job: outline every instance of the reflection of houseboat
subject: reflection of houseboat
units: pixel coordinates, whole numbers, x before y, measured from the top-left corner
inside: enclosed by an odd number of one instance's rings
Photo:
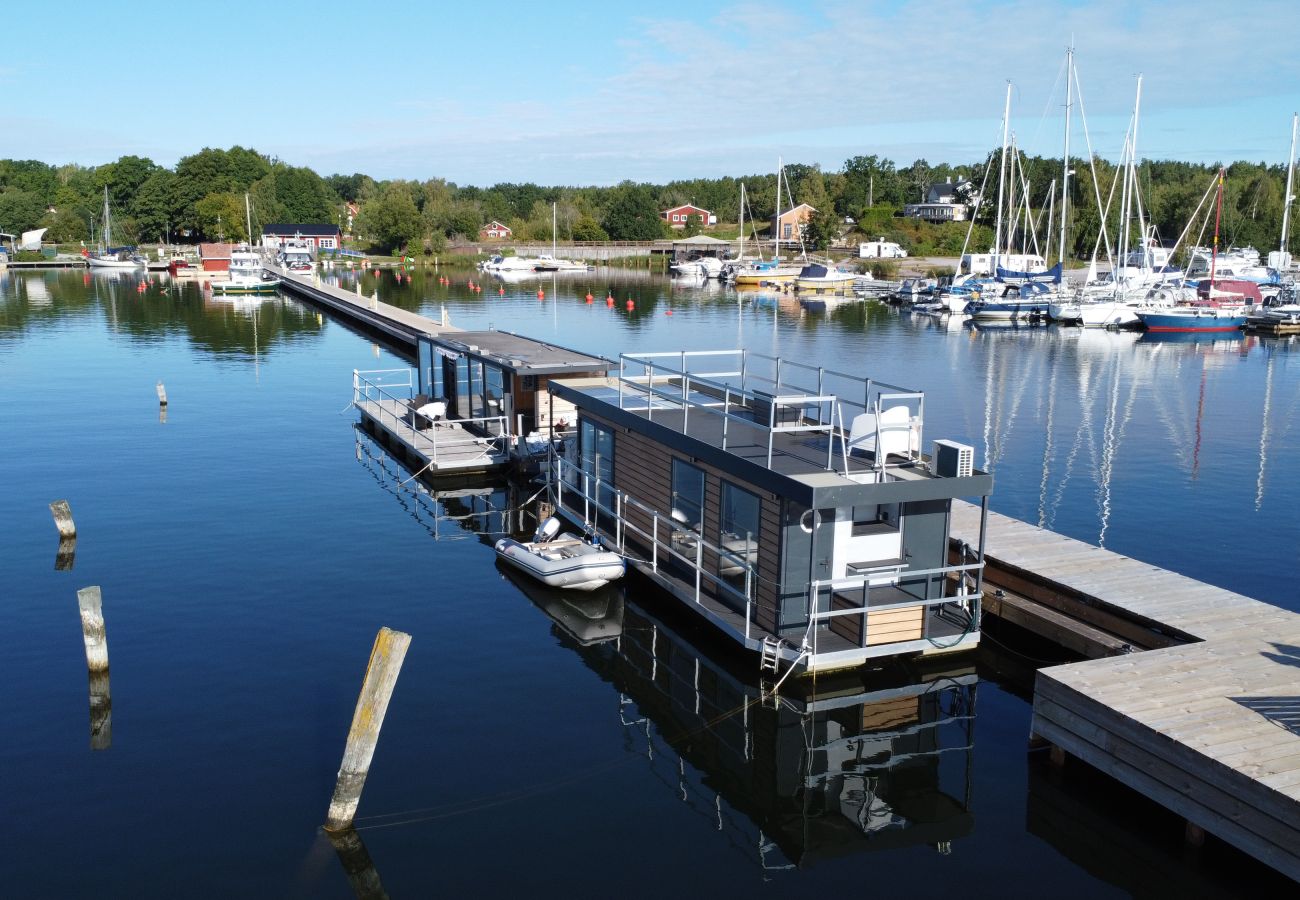
[[[977,679],[973,668],[933,659],[926,665],[894,663],[865,679],[830,676],[818,680],[815,693],[774,696],[690,644],[669,625],[627,598],[618,639],[578,646],[556,634],[619,692],[619,722],[630,731],[630,752],[644,752],[647,765],[662,775],[688,809],[702,810],[729,845],[748,849],[763,869],[787,869],[865,851],[929,845],[949,852],[952,842],[972,834],[971,792]]]
[[[972,468],[972,449],[945,441],[936,442],[934,458],[922,457],[924,397],[920,392],[747,351],[706,351],[621,356],[618,377],[550,382],[551,402],[577,411],[577,432],[563,456],[554,456],[553,498],[559,513],[599,531],[606,545],[622,551],[635,568],[748,649],[761,652],[761,665],[774,670],[781,660],[808,671],[854,666],[872,657],[952,651],[978,643],[982,547],[962,547],[956,566],[949,561],[949,517],[953,498],[978,498],[986,509],[992,478]]]
[[[500,469],[514,461],[525,464],[548,450],[553,410],[556,420],[566,417],[564,408],[547,401],[547,386],[552,376],[581,377],[605,373],[611,364],[608,360],[505,331],[463,332],[450,330],[436,334],[417,335],[417,369],[355,372],[353,402],[371,428],[432,474]]]

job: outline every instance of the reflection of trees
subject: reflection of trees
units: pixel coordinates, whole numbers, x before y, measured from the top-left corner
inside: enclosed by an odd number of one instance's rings
[[[0,342],[20,335],[33,326],[80,317],[99,309],[111,330],[143,343],[163,343],[183,331],[196,348],[220,355],[252,356],[269,352],[279,345],[317,335],[323,328],[323,320],[314,310],[279,296],[253,300],[215,300],[196,283],[146,280],[146,291],[139,292],[140,276],[93,276],[86,272],[10,273],[0,279]]]

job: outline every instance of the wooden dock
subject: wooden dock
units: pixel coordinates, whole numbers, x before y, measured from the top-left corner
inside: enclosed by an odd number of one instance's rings
[[[323,307],[337,314],[346,321],[386,340],[413,358],[417,335],[440,334],[461,331],[444,321],[440,322],[379,300],[323,283],[316,273],[304,276],[295,275],[268,261],[263,267],[281,279],[281,287],[288,293]]]
[[[1215,835],[1292,878],[1300,881],[1300,615],[1004,516],[989,513],[987,544],[989,568],[1032,575],[1039,585],[1050,583],[1084,607],[1129,620],[1167,638],[1164,646],[1038,670],[1035,688],[1032,732],[1184,817],[1190,825]],[[957,538],[978,533],[979,507],[955,503],[952,534]]]

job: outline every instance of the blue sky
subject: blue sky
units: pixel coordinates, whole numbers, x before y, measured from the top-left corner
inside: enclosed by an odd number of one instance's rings
[[[1012,127],[1026,152],[1056,155],[1061,150],[1064,50],[1073,37],[1093,147],[1107,157],[1117,158],[1133,104],[1136,73],[1144,75],[1139,153],[1157,159],[1286,161],[1292,112],[1300,107],[1300,56],[1270,34],[1293,31],[1294,9],[1289,3],[1249,0],[1225,8],[1221,2],[957,2],[839,2],[471,3],[387,4],[335,3],[109,4],[74,2],[57,5],[11,4],[0,26],[0,156],[97,165],[131,152],[167,165],[203,147],[240,144],[323,173],[362,171],[380,178],[445,178],[465,185],[528,180],[545,184],[603,184],[771,171],[778,156],[835,170],[851,155],[875,153],[895,160],[968,163],[999,142],[1004,83],[1013,82]],[[1072,146],[1082,152],[1083,130],[1076,119]]]

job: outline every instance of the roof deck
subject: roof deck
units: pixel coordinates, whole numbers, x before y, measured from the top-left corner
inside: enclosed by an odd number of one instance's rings
[[[466,331],[431,336],[432,342],[448,350],[465,353],[493,362],[505,370],[524,375],[550,375],[555,374],[605,372],[612,366],[612,362],[605,358],[506,331],[489,330],[485,331]]]
[[[984,473],[971,472],[977,480],[955,485],[935,473],[922,453],[925,405],[924,392],[745,350],[728,350],[621,355],[617,376],[566,381],[555,386],[556,393],[583,406],[593,401],[659,427],[661,440],[685,449],[688,438],[693,453],[713,453],[715,465],[747,468],[750,482],[772,486],[782,494],[834,504],[834,493],[861,485],[907,484],[905,498],[918,500],[959,495],[986,495],[992,483]]]

